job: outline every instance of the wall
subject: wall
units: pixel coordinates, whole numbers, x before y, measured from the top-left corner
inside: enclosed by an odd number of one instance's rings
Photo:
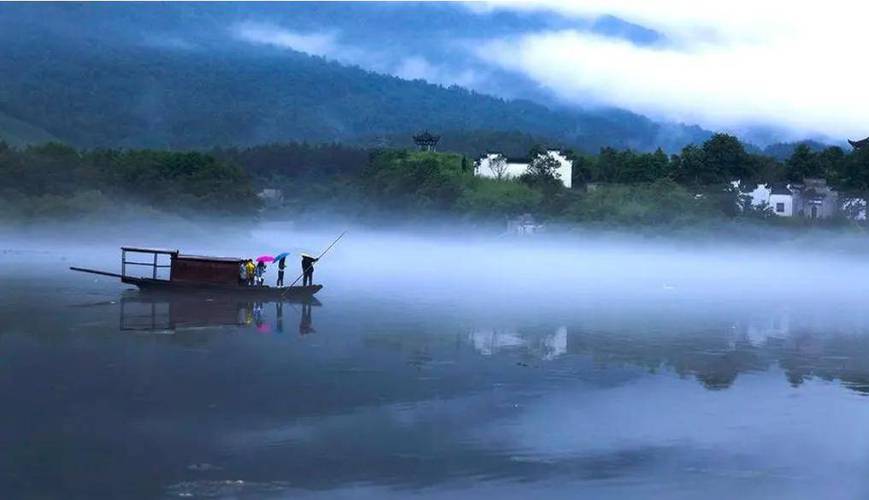
[[[560,177],[562,184],[567,188],[572,188],[572,162],[558,150],[550,150],[546,153],[558,161],[559,166],[556,170]],[[497,178],[497,174],[492,169],[493,159],[500,155],[496,153],[490,153],[476,161],[475,169],[475,175],[491,178]],[[516,178],[527,172],[528,163],[516,163],[508,162],[502,178],[509,179]]]
[[[769,204],[775,214],[779,216],[790,217],[794,215],[794,210],[793,195],[774,194],[770,194],[769,199]],[[784,203],[784,211],[780,212],[776,210],[778,203]]]

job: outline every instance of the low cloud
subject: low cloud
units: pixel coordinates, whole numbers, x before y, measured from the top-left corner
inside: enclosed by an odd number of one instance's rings
[[[233,28],[233,32],[236,37],[247,42],[274,46],[276,47],[290,49],[308,54],[326,57],[333,57],[342,52],[336,40],[336,34],[332,32],[303,33],[285,29],[268,24],[256,23],[240,23]]]
[[[869,74],[863,68],[861,52],[869,40],[869,31],[863,29],[869,6],[837,0],[817,4],[806,2],[752,2],[741,0],[715,3],[674,0],[658,2],[618,0],[602,1],[590,0],[579,2],[493,2],[472,8],[476,11],[500,9],[546,11],[562,17],[584,19],[610,15],[662,33],[664,42],[650,45],[638,45],[622,39],[571,29],[510,34],[484,43],[473,49],[478,58],[499,67],[522,74],[550,89],[565,100],[580,104],[595,103],[623,107],[655,117],[696,123],[715,128],[736,128],[755,125],[773,125],[803,134],[814,134],[839,138],[869,135],[869,101],[861,98],[869,82]]]
[[[430,62],[427,58],[416,55],[400,55],[389,52],[367,50],[363,48],[340,42],[338,32],[334,31],[303,33],[268,24],[248,22],[235,25],[232,30],[235,37],[246,42],[283,48],[332,59],[345,64],[357,65],[369,70],[392,75],[408,80],[421,79],[431,83],[446,85],[458,85],[472,88],[481,83],[481,78],[477,72],[467,68],[459,70],[449,66]]]
[[[402,59],[392,73],[399,78],[410,80],[421,79],[431,83],[435,83],[443,85],[457,85],[470,88],[474,88],[478,86],[482,83],[482,79],[478,73],[470,69],[457,70],[456,68],[446,66],[432,63],[425,58],[418,56],[413,56]]]

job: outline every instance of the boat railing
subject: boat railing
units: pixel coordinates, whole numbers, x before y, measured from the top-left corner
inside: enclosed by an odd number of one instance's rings
[[[151,267],[151,279],[157,279],[159,269],[170,269],[170,280],[171,278],[171,263],[162,265],[159,261],[159,255],[169,255],[171,259],[178,255],[178,250],[152,248],[130,247],[121,247],[122,259],[122,265],[121,274],[122,278],[129,276],[127,273],[127,266],[136,266]],[[128,254],[133,254],[130,259],[144,259],[149,261],[143,262],[137,260],[128,260]]]

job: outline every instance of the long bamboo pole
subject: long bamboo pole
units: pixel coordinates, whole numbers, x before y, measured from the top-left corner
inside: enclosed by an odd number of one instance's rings
[[[347,232],[346,230],[340,234],[316,259],[318,262]],[[292,287],[303,277],[306,270],[308,269],[304,269],[302,274],[300,274],[282,294],[284,294]],[[309,269],[313,266],[309,266],[308,270]]]

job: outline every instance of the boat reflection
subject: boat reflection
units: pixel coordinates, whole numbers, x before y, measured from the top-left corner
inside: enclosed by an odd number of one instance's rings
[[[317,299],[311,298],[304,300],[277,300],[253,301],[240,298],[221,296],[210,297],[198,295],[191,295],[143,293],[123,294],[120,299],[120,331],[170,335],[179,331],[219,327],[251,328],[262,333],[284,333],[284,307],[289,306],[299,318],[298,331],[300,335],[306,335],[317,331],[313,328],[312,307],[323,305]]]

